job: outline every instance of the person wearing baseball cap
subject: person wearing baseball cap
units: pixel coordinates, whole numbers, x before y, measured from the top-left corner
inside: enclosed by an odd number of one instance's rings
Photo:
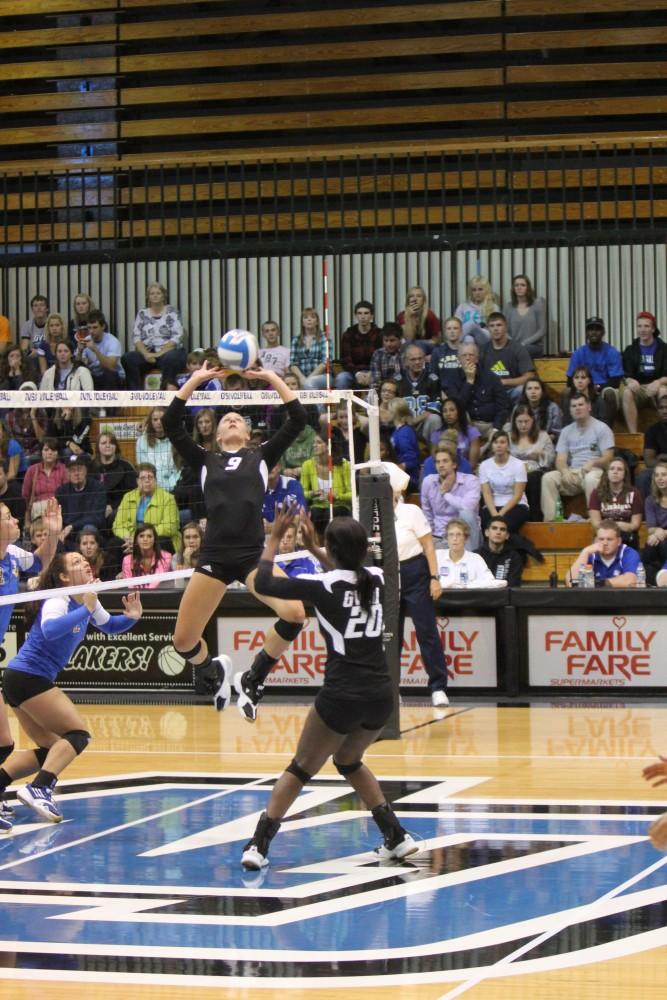
[[[68,474],[68,482],[56,489],[56,497],[61,505],[63,517],[63,528],[62,537],[66,550],[73,551],[76,547],[76,536],[81,530],[90,529],[103,530],[105,522],[106,492],[95,476],[88,476],[90,457],[84,454],[73,454],[65,462]]]
[[[655,408],[662,389],[667,389],[667,347],[660,338],[655,316],[650,311],[642,311],[637,315],[636,326],[637,336],[623,352],[622,358],[625,377],[621,400],[626,423],[630,433],[638,433],[638,409],[650,406]]]
[[[586,343],[575,350],[571,356],[567,371],[568,385],[572,388],[572,376],[577,368],[584,366],[591,371],[596,391],[600,393],[605,405],[605,422],[611,427],[619,407],[619,387],[624,374],[621,354],[617,349],[605,341],[605,325],[603,319],[597,316],[590,316],[585,323]]]

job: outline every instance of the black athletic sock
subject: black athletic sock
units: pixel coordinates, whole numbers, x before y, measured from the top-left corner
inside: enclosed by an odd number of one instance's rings
[[[282,821],[270,819],[265,813],[262,813],[259,820],[253,836],[252,840],[262,855],[266,857],[268,853],[268,849],[271,841],[280,828]]]
[[[3,795],[6,789],[13,781],[12,777],[8,774],[4,768],[0,768],[0,796]]]
[[[31,783],[34,788],[48,788],[52,789],[56,786],[57,779],[56,775],[43,769],[40,769],[35,778]]]
[[[218,673],[218,669],[211,656],[207,654],[206,658],[198,664],[193,664],[195,693],[206,695],[211,695],[215,694],[219,686]]]
[[[263,648],[256,656],[251,666],[247,672],[252,683],[256,685],[263,685],[265,682],[274,665],[278,662],[279,657],[271,657]]]
[[[394,812],[392,807],[389,803],[385,802],[372,810],[372,817],[378,827],[383,835],[388,846],[393,847],[404,839],[406,831],[404,830]]]
[[[0,746],[0,766],[4,763],[14,750],[14,744],[4,746]]]

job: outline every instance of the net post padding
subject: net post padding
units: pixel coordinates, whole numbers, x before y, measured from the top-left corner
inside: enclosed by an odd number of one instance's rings
[[[400,739],[399,687],[400,683],[400,639],[398,632],[400,592],[398,554],[394,520],[393,495],[388,475],[371,471],[369,475],[361,476],[359,488],[359,520],[366,529],[369,537],[373,563],[380,566],[384,570],[385,584],[383,612],[385,640],[385,652],[392,680],[393,708],[392,714],[381,734],[381,739]]]

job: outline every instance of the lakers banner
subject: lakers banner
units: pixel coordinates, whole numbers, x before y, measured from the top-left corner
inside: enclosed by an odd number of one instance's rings
[[[645,687],[664,686],[667,680],[664,651],[667,646],[667,623],[664,618],[653,615],[629,614],[588,615],[584,617],[551,615],[529,615],[528,625],[529,683],[536,686],[607,687]]]
[[[445,657],[450,683],[457,687],[497,687],[497,680],[495,619],[489,616],[481,617],[438,618],[438,627]],[[295,641],[277,663],[267,681],[268,685],[305,688],[322,685],[326,658],[326,648],[315,619],[310,619]],[[246,670],[263,645],[266,630],[273,624],[271,619],[253,616],[241,618],[218,618],[218,648],[232,657],[235,670]],[[401,657],[401,688],[426,688],[427,678],[412,621],[407,618]]]

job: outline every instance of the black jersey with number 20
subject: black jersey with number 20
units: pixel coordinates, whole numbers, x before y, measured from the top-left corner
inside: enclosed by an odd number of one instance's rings
[[[241,448],[237,451],[210,452],[194,442],[183,426],[186,402],[175,396],[163,416],[163,427],[169,439],[188,465],[199,474],[207,516],[207,524],[201,550],[200,563],[242,559],[261,549],[264,543],[262,509],[270,470],[289,446],[300,434],[307,421],[306,412],[298,399],[285,404],[289,417],[276,433],[258,449]]]
[[[368,566],[367,571],[374,576],[373,595],[369,612],[362,608],[359,600],[356,572],[347,570],[337,569],[321,574],[303,574],[296,578],[289,578],[272,575],[273,563],[268,560],[260,560],[255,586],[258,593],[271,596],[308,602],[314,606],[327,649],[327,658],[323,686],[338,697],[377,700],[391,695],[391,681],[383,647],[383,607],[384,577],[381,568]]]

